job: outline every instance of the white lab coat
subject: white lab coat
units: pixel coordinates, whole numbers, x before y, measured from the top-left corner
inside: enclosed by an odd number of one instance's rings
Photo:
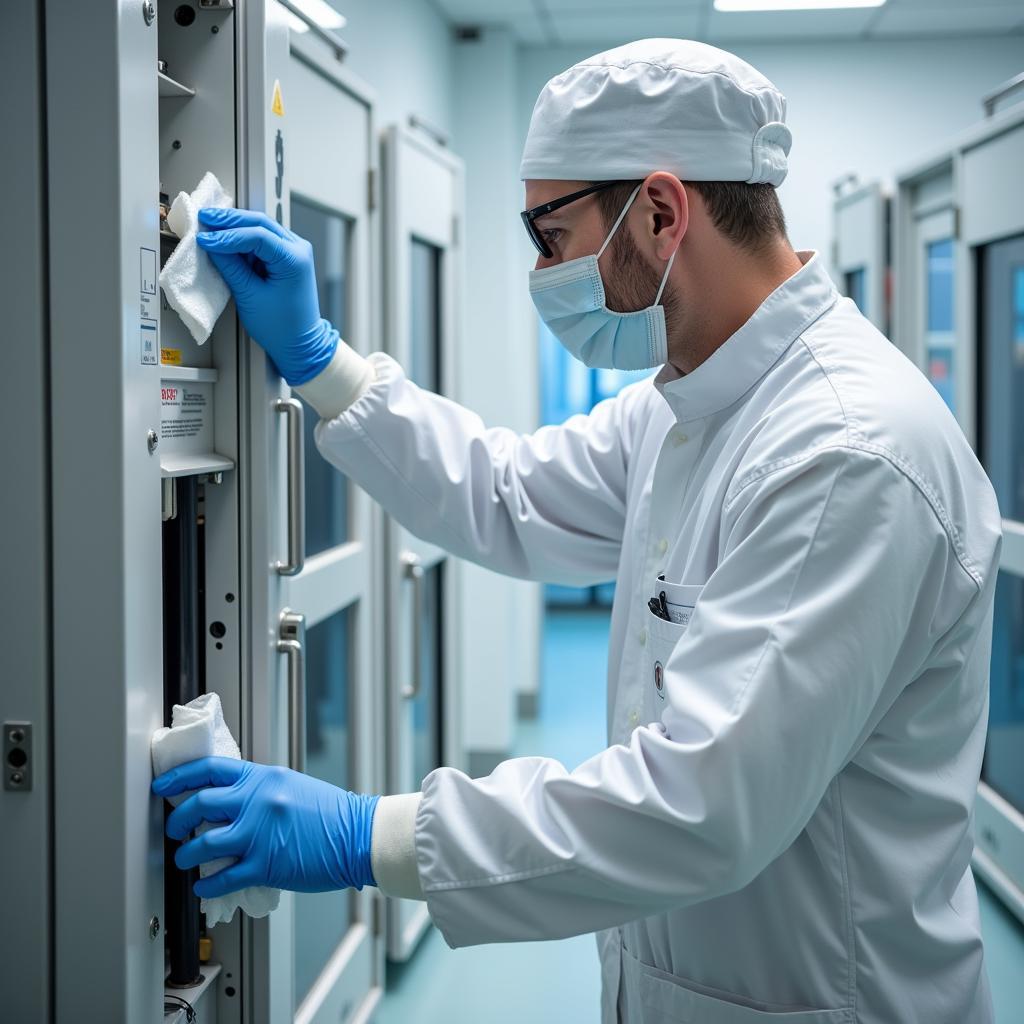
[[[1000,541],[1000,518],[991,486],[950,414],[920,373],[835,290],[819,259],[801,253],[805,266],[771,295],[744,326],[693,373],[679,379],[670,367],[583,415],[528,437],[486,427],[468,410],[416,388],[387,356],[372,356],[376,380],[349,410],[317,427],[319,449],[412,531],[458,555],[504,573],[572,585],[618,578],[611,628],[607,749],[574,770],[544,758],[512,759],[481,780],[445,768],[428,775],[415,821],[415,856],[431,915],[450,945],[562,937],[601,929],[604,1022],[987,1024],[991,1018],[971,861],[973,804],[985,737],[992,605]],[[656,618],[647,600],[664,588],[681,621]]]

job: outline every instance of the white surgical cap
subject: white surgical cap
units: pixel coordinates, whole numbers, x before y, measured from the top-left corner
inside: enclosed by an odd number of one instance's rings
[[[792,135],[784,123],[786,98],[752,66],[726,51],[693,41],[647,38],[590,57],[550,80],[539,95],[533,112],[521,164],[520,178],[589,181],[640,179],[657,170],[672,172],[682,180],[781,184],[785,177]]]

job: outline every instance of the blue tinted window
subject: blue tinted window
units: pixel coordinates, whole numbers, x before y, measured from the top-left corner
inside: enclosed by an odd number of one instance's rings
[[[950,238],[930,243],[927,247],[926,285],[927,297],[927,331],[932,332],[953,332],[953,304],[954,270],[953,242]]]
[[[291,199],[291,229],[310,242],[314,249],[320,312],[344,337],[348,329],[348,255],[350,222],[337,214],[306,202],[293,195]],[[305,490],[305,531],[307,555],[312,555],[343,543],[349,539],[349,494],[347,477],[321,457],[315,443],[314,432],[320,417],[307,403],[304,410]]]
[[[352,610],[346,607],[306,630],[306,773],[344,789],[352,789],[350,715]],[[296,893],[294,899],[295,930],[294,947],[295,1007],[300,1004],[348,931],[352,914],[351,890],[320,893]]]
[[[984,772],[986,781],[1005,798],[1019,808],[1024,809],[1024,578],[1000,572],[996,589],[990,685],[990,713]]]
[[[866,300],[866,268],[859,268],[845,273],[845,294],[854,301],[860,311],[866,314],[865,304]]]
[[[617,370],[588,368],[572,356],[542,322],[538,322],[541,377],[541,417],[544,424],[561,424],[572,415],[589,412],[599,402],[614,396],[627,385],[653,375],[651,370],[631,372]],[[614,591],[613,584],[603,586],[579,588],[558,586],[547,586],[545,593],[547,602],[551,604],[610,604]]]

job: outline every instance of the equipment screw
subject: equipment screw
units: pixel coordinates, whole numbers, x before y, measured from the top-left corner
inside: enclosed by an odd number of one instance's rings
[[[152,0],[144,0],[142,11],[145,22],[147,26],[151,25],[153,23],[155,16],[155,8]]]
[[[14,785],[20,785],[23,781],[24,778],[21,772],[16,771],[11,773],[10,780]]]
[[[23,730],[19,728],[11,729],[9,736],[10,740],[13,744],[21,744],[25,737],[25,734]]]
[[[151,940],[155,940],[160,933],[160,925],[159,918],[154,915],[149,922],[149,935]]]
[[[159,435],[154,430],[150,429],[147,434],[147,444],[149,453],[152,454],[156,451],[159,441]]]

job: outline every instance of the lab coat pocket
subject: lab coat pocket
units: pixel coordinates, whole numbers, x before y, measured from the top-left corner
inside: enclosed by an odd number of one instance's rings
[[[653,701],[651,711],[657,716],[659,707],[665,702],[665,669],[676,645],[686,631],[696,608],[703,586],[680,585],[657,581],[655,594],[664,593],[670,619],[661,618],[648,608],[647,631],[649,637],[648,692]]]
[[[778,1024],[854,1024],[854,1014],[849,1008],[826,1010],[756,1002],[740,996],[696,985],[634,960],[636,972],[636,990],[644,1010],[641,1019],[647,1024],[761,1024],[774,1021]]]

